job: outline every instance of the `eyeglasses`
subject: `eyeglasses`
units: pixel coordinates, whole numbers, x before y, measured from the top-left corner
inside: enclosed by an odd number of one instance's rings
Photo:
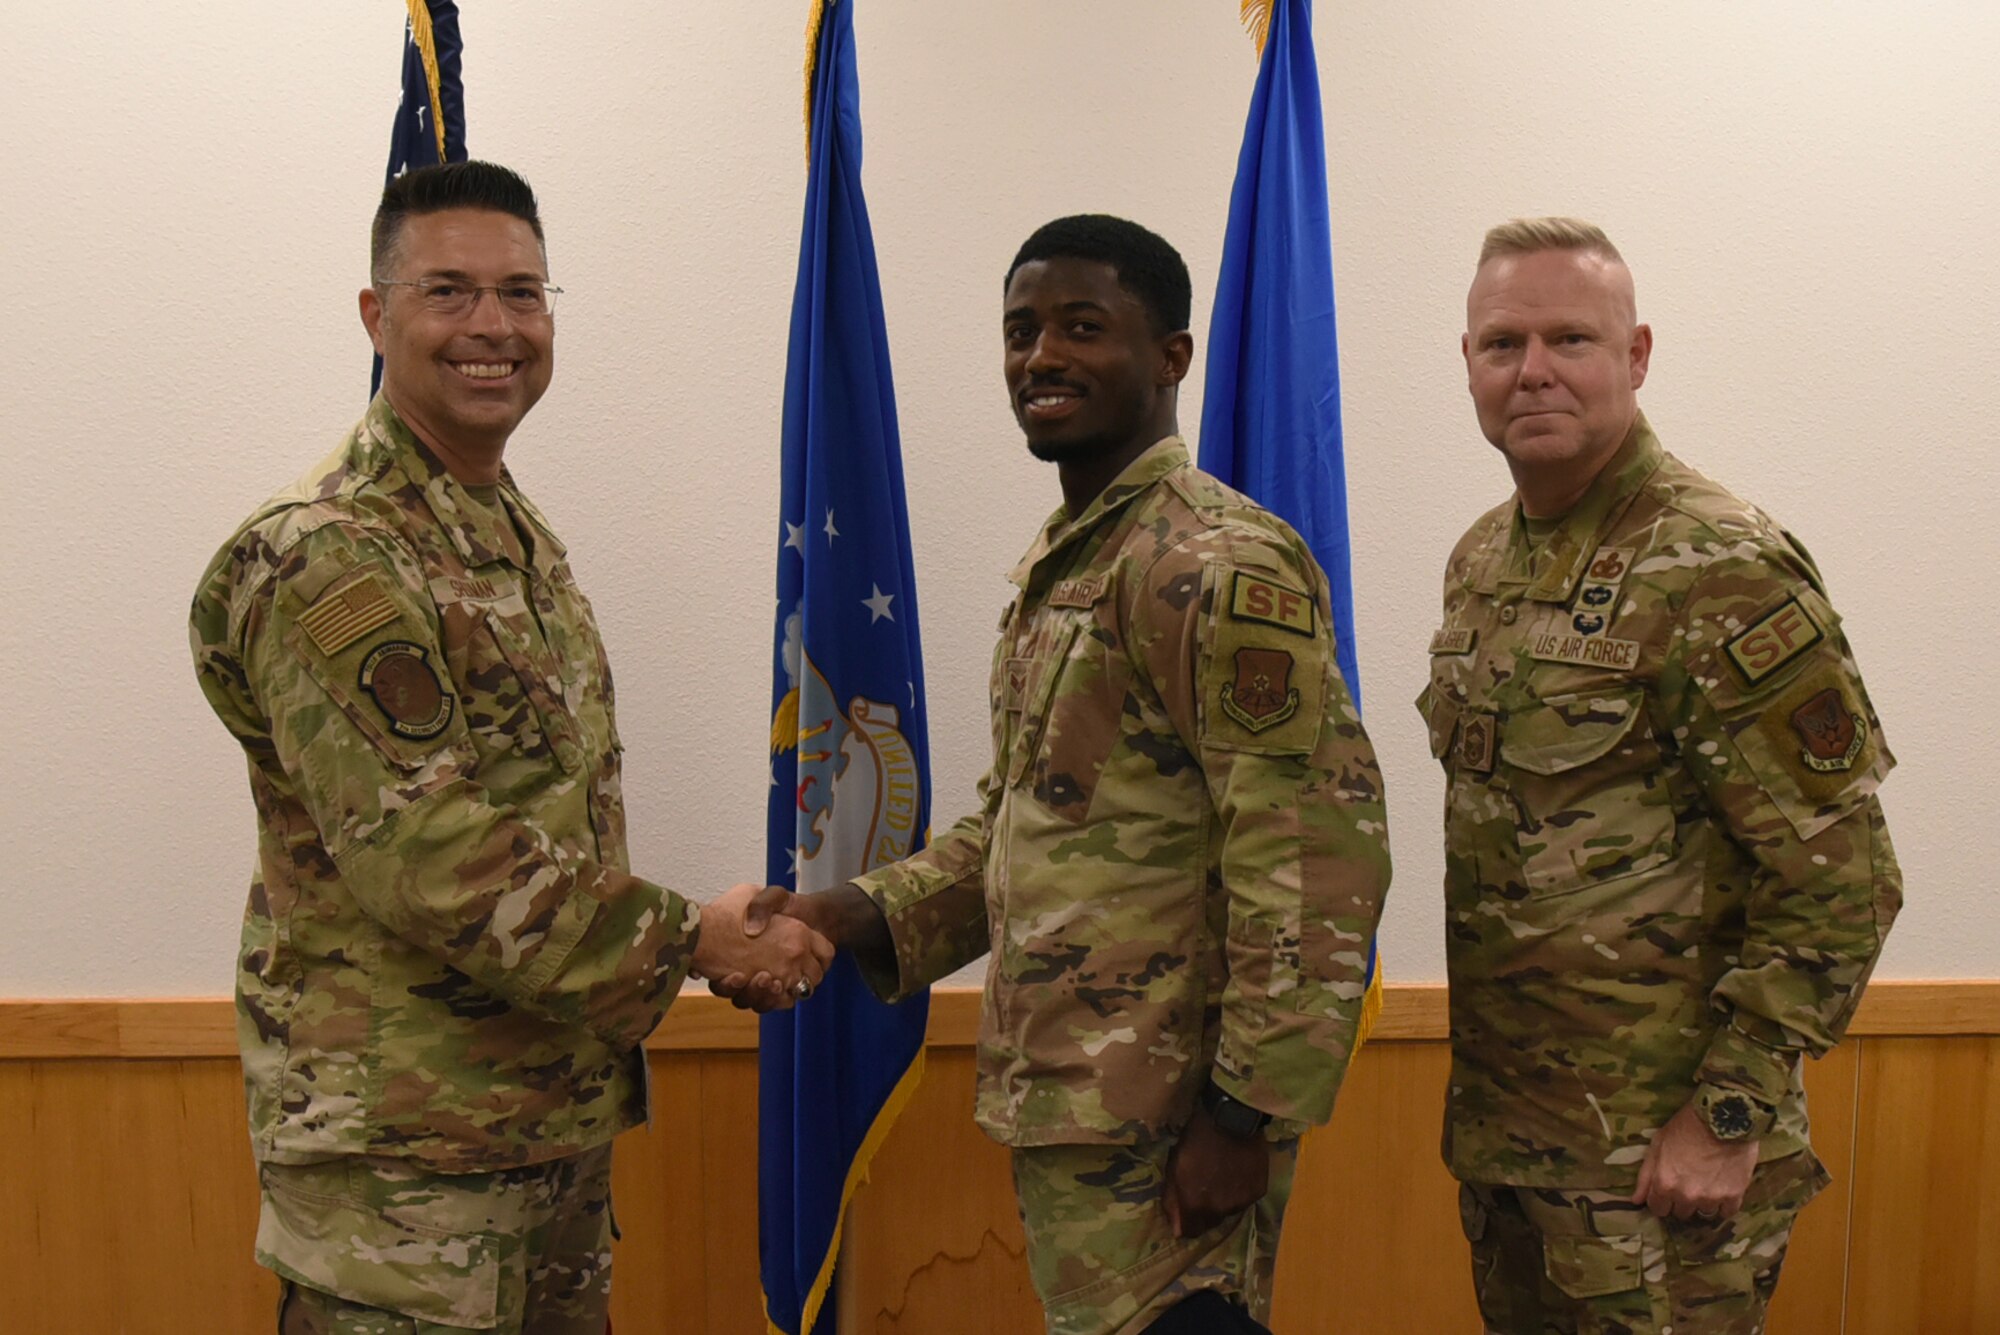
[[[427,312],[446,317],[460,317],[471,313],[484,293],[492,292],[502,307],[511,313],[524,316],[552,315],[562,287],[532,281],[485,285],[475,285],[448,279],[431,279],[414,281],[375,279],[375,286],[401,286],[415,289]]]

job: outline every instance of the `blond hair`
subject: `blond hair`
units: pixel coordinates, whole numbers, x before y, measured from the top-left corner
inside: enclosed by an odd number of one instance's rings
[[[1527,254],[1550,250],[1580,251],[1622,264],[1623,257],[1602,229],[1594,224],[1570,217],[1552,216],[1511,220],[1489,229],[1485,235],[1476,267],[1483,267],[1488,261],[1501,256]]]

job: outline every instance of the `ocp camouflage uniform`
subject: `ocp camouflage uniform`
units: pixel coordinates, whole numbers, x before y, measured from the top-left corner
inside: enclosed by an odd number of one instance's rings
[[[1291,1151],[1275,1155],[1272,1197],[1202,1238],[1173,1240],[1157,1210],[1165,1156],[1207,1082],[1275,1118],[1270,1137],[1282,1145],[1329,1116],[1354,1040],[1371,945],[1389,872],[1380,771],[1335,662],[1324,578],[1300,539],[1280,521],[1189,465],[1185,444],[1172,437],[1151,447],[1073,521],[1059,509],[1013,574],[1020,591],[1003,618],[992,668],[993,765],[980,786],[982,808],[914,856],[857,882],[883,909],[895,945],[897,977],[870,980],[888,998],[922,987],[990,950],[978,1048],[977,1121],[1013,1149],[1032,1268],[1054,1332],[1137,1331],[1184,1293],[1206,1286],[1240,1294],[1265,1312]]]
[[[1582,500],[1537,542],[1512,501],[1484,515],[1456,546],[1447,569],[1443,626],[1432,640],[1432,681],[1418,701],[1446,776],[1446,901],[1453,1058],[1443,1154],[1462,1183],[1476,1260],[1492,1261],[1490,1188],[1511,1187],[1531,1220],[1552,1209],[1588,1214],[1596,1192],[1596,1224],[1549,1246],[1532,1273],[1490,1266],[1514,1315],[1494,1330],[1653,1330],[1629,1316],[1592,1325],[1589,1314],[1673,1306],[1665,1290],[1712,1282],[1694,1271],[1757,1254],[1773,1285],[1793,1213],[1825,1177],[1810,1155],[1800,1065],[1840,1039],[1901,900],[1900,877],[1875,791],[1894,762],[1811,558],[1767,517],[1664,452],[1643,417]],[[1661,1230],[1603,1202],[1632,1192],[1651,1136],[1700,1091],[1745,1094],[1756,1111],[1761,1163],[1750,1199],[1785,1204],[1717,1225],[1666,1225],[1668,1265],[1651,1266]],[[1682,1334],[1759,1327],[1763,1297],[1753,1296],[1669,1323]],[[1571,1303],[1546,1312],[1532,1295],[1545,1276]]]
[[[490,1180],[452,1200],[453,1175],[487,1175],[576,1157],[646,1117],[644,1038],[659,1021],[687,969],[699,912],[673,893],[629,874],[610,673],[591,611],[549,526],[506,477],[486,501],[455,480],[379,397],[339,450],[255,513],[215,557],[195,597],[190,624],[197,674],[208,701],[245,750],[259,822],[259,856],[243,927],[236,1001],[252,1136],[266,1192],[258,1259],[291,1280],[446,1326],[509,1328],[504,1298],[524,1285],[488,1232]],[[370,1175],[408,1176],[425,1201],[417,1227],[440,1246],[423,1286],[401,1286],[378,1260],[408,1240],[413,1212],[359,1186]],[[335,1193],[324,1182],[337,1169],[358,1185]],[[309,1224],[340,1217],[337,1238]]]

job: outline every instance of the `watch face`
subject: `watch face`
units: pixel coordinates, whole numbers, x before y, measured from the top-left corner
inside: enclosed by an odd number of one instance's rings
[[[1709,1107],[1708,1124],[1717,1138],[1724,1140],[1741,1140],[1749,1135],[1753,1126],[1752,1112],[1748,1099],[1741,1094],[1730,1094],[1714,1100]]]

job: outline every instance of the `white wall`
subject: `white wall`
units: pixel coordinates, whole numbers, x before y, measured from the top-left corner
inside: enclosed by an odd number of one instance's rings
[[[1398,868],[1383,944],[1394,979],[1442,978],[1438,776],[1413,715],[1444,550],[1476,513],[1505,495],[1505,470],[1474,430],[1456,347],[1472,256],[1484,226],[1513,214],[1570,211],[1601,220],[1630,257],[1659,343],[1643,403],[1671,448],[1753,497],[1806,537],[1835,592],[1901,766],[1885,793],[1910,891],[1883,976],[2000,976],[2000,935],[1984,878],[2000,860],[1994,627],[1995,417],[2000,5],[1960,3],[1320,3],[1318,38],[1329,138],[1364,688],[1389,781]],[[253,840],[241,759],[194,688],[183,625],[195,575],[239,518],[333,444],[363,405],[368,352],[354,309],[398,76],[401,4],[51,5],[4,0],[5,244],[1,656],[9,688],[0,833],[0,996],[225,992]],[[618,667],[636,865],[703,894],[761,868],[778,406],[802,192],[801,3],[564,5],[478,0],[464,17],[470,148],[523,170],[542,193],[563,300],[557,383],[509,451],[517,475],[566,535]],[[1189,259],[1202,340],[1254,59],[1229,0],[1022,0],[1006,5],[857,0],[869,198],[883,270],[916,541],[941,822],[965,806],[984,755],[985,662],[1007,570],[1055,500],[1054,476],[1025,456],[999,386],[998,280],[1017,243],[1047,217],[1085,209],[1127,213],[1162,231]],[[1184,397],[1183,422],[1199,422],[1199,376]]]

